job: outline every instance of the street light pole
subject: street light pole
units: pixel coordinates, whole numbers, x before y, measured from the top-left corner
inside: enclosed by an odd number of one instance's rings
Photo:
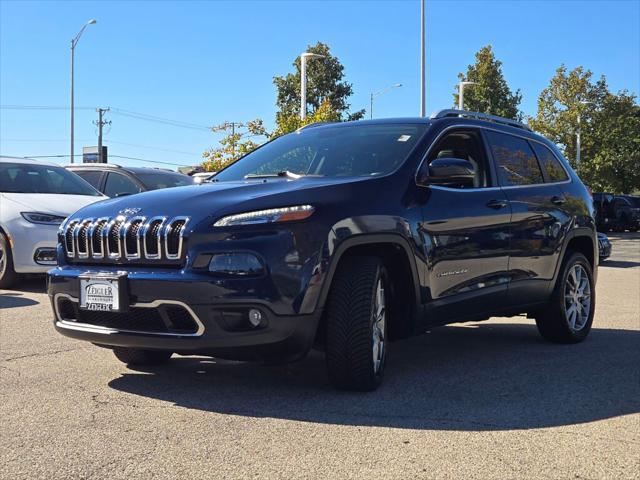
[[[371,93],[370,96],[370,119],[374,118],[373,117],[373,102],[374,98],[375,98],[382,95],[395,88],[403,87],[401,83],[397,83],[377,92]]]
[[[70,163],[74,163],[74,50],[82,34],[87,26],[96,23],[96,19],[91,19],[84,25],[78,33],[71,41],[71,46],[70,50],[71,54],[71,67],[70,102]]]
[[[578,126],[576,134],[576,167],[580,166],[581,156],[581,116],[582,112],[579,109],[577,119]],[[593,105],[595,102],[585,101],[579,101],[580,104],[585,105]]]
[[[463,81],[459,82],[459,90],[458,109],[460,110],[464,110],[464,90],[465,86],[470,85],[477,85],[477,82],[466,81]]]
[[[307,87],[306,62],[308,58],[324,58],[326,56],[312,53],[306,52],[300,55],[301,63],[301,93],[300,116],[301,120],[306,120],[306,111],[307,97],[306,93]]]
[[[420,109],[420,116],[425,118],[426,114],[426,98],[425,75],[425,8],[425,0],[421,0],[421,59],[420,63],[421,73],[421,86]]]

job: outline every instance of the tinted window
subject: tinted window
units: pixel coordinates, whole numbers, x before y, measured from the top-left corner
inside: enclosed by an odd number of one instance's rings
[[[636,208],[640,208],[640,197],[626,197],[627,201],[631,204],[630,205]]]
[[[105,186],[105,195],[112,197],[130,194],[135,194],[140,192],[141,190],[132,180],[121,174],[110,172],[108,175]]]
[[[459,130],[447,134],[431,149],[427,160],[429,164],[435,159],[444,158],[456,158],[469,161],[473,165],[475,174],[472,187],[477,188],[489,186],[491,177],[484,147],[479,132],[471,130]]]
[[[101,194],[79,177],[63,168],[54,166],[30,164],[0,162],[0,192],[11,193],[38,193],[80,195],[97,196]]]
[[[424,132],[427,125],[421,124],[408,124],[366,125],[356,124],[314,128],[282,136],[252,152],[216,175],[216,181],[240,180],[253,176],[273,176],[286,171],[296,174],[333,177],[348,176],[375,176],[392,172],[402,164]]]
[[[550,182],[558,182],[568,180],[568,177],[566,172],[555,155],[545,146],[536,142],[532,142],[534,150],[543,169],[545,169]]]
[[[79,170],[81,171],[72,170],[72,172],[78,175],[90,184],[95,188],[98,189],[100,180],[102,173],[101,171],[87,171]]]
[[[148,173],[136,173],[137,177],[145,186],[149,190],[176,187],[190,185],[194,184],[194,180],[192,177],[178,173],[159,171],[158,172]]]
[[[492,131],[486,131],[488,136],[492,151],[496,164],[498,176],[501,185],[506,186],[511,186],[537,184],[543,183],[543,177],[539,166],[535,156],[528,142],[521,138]]]

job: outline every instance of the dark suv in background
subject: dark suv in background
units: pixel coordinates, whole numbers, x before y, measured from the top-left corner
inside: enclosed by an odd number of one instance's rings
[[[124,167],[119,165],[102,163],[98,164],[89,163],[85,164],[70,164],[66,168],[81,177],[106,196],[113,197],[129,195],[151,190],[191,185],[195,183],[192,177],[166,169],[142,167]]]
[[[615,195],[608,193],[594,193],[593,197],[597,227],[599,231],[606,232],[610,230],[622,232],[626,230],[634,232],[640,229],[640,197],[628,195]]]
[[[418,334],[438,325],[525,314],[535,320],[542,337],[558,343],[578,343],[588,335],[593,321],[598,252],[592,202],[589,193],[555,146],[520,123],[474,112],[444,110],[428,118],[362,121],[308,126],[263,145],[217,174],[212,184],[143,193],[88,206],[68,218],[59,231],[58,267],[49,273],[49,293],[55,314],[54,325],[61,334],[112,348],[118,358],[130,365],[166,362],[173,353],[273,362],[300,359],[314,346],[324,351],[329,379],[339,388],[370,390],[380,385],[391,341]]]

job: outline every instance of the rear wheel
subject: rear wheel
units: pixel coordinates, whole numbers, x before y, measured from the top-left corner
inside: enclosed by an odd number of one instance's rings
[[[380,259],[375,257],[354,257],[341,262],[334,279],[327,306],[326,361],[329,378],[336,388],[367,391],[376,389],[381,384],[386,360],[388,319],[387,315],[388,293],[388,278],[387,273]]]
[[[17,282],[19,276],[14,269],[12,253],[8,240],[4,234],[0,233],[0,288],[9,288]]]
[[[560,343],[576,343],[586,339],[592,325],[595,307],[595,291],[591,265],[583,254],[573,252],[564,263],[550,302],[547,308],[536,317],[536,323],[540,333],[547,340]]]
[[[128,365],[135,366],[149,366],[162,364],[167,362],[172,355],[172,352],[159,350],[149,350],[124,347],[114,347],[113,350],[114,355],[122,362]]]

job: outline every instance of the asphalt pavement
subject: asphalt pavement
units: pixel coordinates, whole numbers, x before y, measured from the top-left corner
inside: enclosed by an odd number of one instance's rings
[[[541,340],[532,321],[522,318],[495,318],[483,323],[458,324],[437,329],[425,335],[390,345],[386,383],[376,392],[361,394],[334,391],[327,382],[322,355],[315,353],[298,363],[282,366],[265,366],[204,358],[176,357],[166,367],[143,370],[126,369],[108,350],[60,336],[53,330],[49,303],[42,278],[21,283],[16,290],[0,291],[0,479],[136,478],[280,478],[579,479],[640,478],[640,234],[614,234],[612,257],[600,267],[594,327],[587,341],[577,345],[554,345]]]

